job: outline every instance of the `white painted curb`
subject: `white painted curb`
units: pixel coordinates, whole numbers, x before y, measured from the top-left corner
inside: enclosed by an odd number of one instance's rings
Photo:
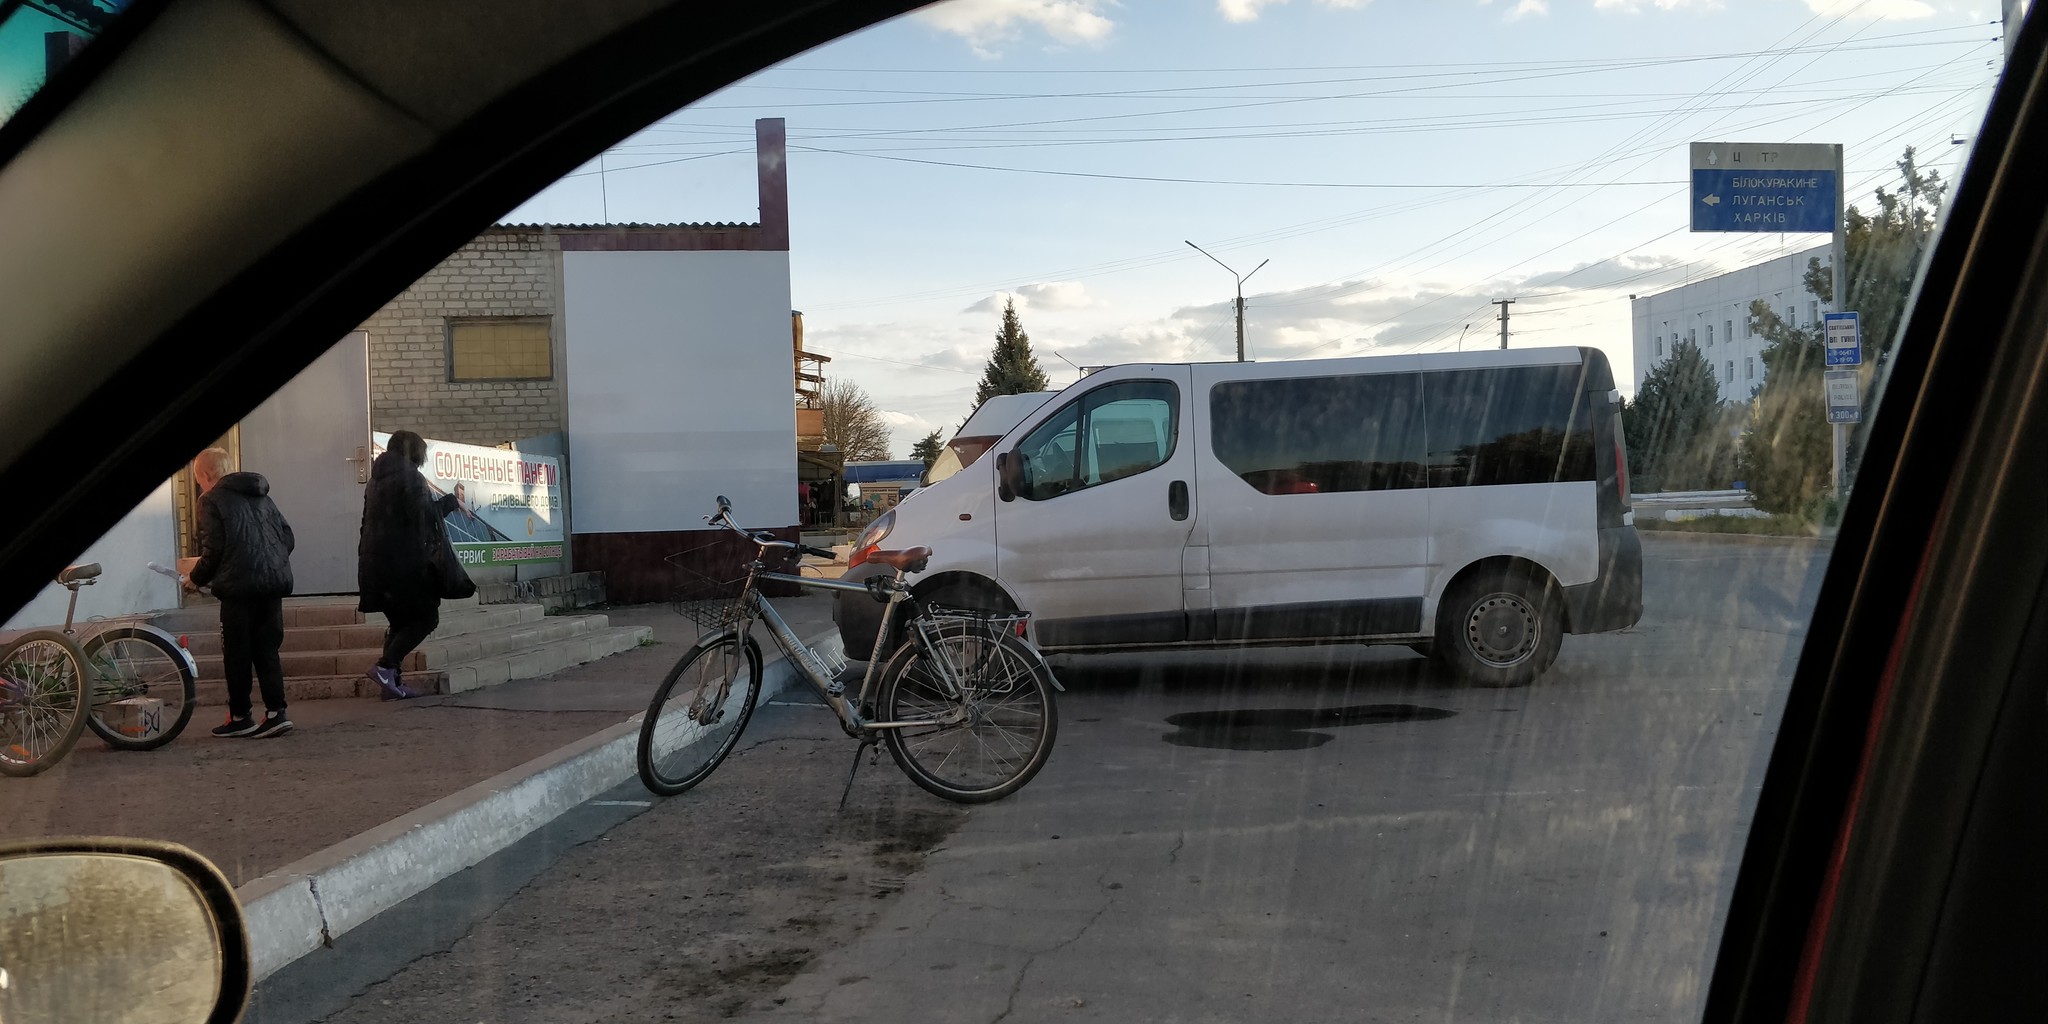
[[[238,893],[250,934],[254,978],[259,981],[395,905],[502,850],[567,811],[634,777],[640,713],[622,723],[549,753],[307,857],[241,886]],[[800,683],[800,675],[785,657],[763,666],[762,704]],[[806,641],[822,652],[837,658],[840,640],[835,632]]]

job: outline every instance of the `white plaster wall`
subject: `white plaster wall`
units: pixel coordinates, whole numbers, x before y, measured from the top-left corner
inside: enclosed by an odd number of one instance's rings
[[[1830,258],[1830,245],[1821,246],[1694,282],[1676,289],[1635,299],[1632,303],[1634,374],[1637,389],[1648,372],[1669,357],[1675,341],[1691,337],[1715,370],[1722,401],[1747,401],[1764,379],[1763,339],[1748,332],[1748,309],[1752,300],[1763,299],[1796,326],[1810,326],[1815,297],[1806,291],[1803,278],[1809,259],[1818,257],[1825,266]],[[1822,302],[1820,310],[1826,312],[1832,307]],[[1735,379],[1727,378],[1731,362]],[[1712,326],[1711,345],[1706,328]]]
[[[700,530],[719,493],[732,498],[740,523],[754,528],[796,525],[795,437],[788,253],[767,251],[609,252],[572,251],[563,253],[571,504],[575,534]]]
[[[79,623],[95,617],[126,615],[177,607],[177,585],[170,579],[146,569],[150,561],[169,566],[176,562],[176,530],[173,483],[166,481],[82,554],[70,560],[74,564],[99,561],[105,570],[98,583],[81,589],[77,617]],[[4,625],[5,630],[62,626],[69,595],[65,589],[52,583]]]

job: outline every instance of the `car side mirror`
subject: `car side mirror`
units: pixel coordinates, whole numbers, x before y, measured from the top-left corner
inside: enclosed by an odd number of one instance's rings
[[[1015,452],[1004,452],[997,455],[996,466],[998,478],[998,498],[1006,503],[1013,500],[1023,487],[1022,457]]]
[[[252,990],[247,929],[232,887],[216,867],[189,849],[169,843],[127,839],[44,839],[0,844],[0,1021],[128,1020],[143,1017],[177,1024],[240,1020]]]

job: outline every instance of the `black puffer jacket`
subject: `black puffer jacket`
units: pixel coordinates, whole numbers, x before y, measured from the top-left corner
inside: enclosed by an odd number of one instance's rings
[[[421,472],[398,451],[386,451],[375,459],[367,488],[359,544],[359,608],[366,613],[437,606],[440,599],[439,558],[441,520],[456,506],[453,494],[434,498]]]
[[[268,495],[269,485],[262,475],[248,471],[227,475],[200,498],[198,516],[200,559],[189,574],[193,585],[210,587],[215,596],[225,599],[268,599],[291,595],[294,584],[289,557],[296,546],[292,529]]]

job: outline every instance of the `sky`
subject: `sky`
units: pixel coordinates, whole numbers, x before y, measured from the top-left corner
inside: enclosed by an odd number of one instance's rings
[[[1909,144],[1947,179],[1960,170],[2002,62],[1996,1],[1896,0],[950,0],[818,48],[695,103],[628,139],[508,214],[517,223],[753,221],[758,218],[751,147],[755,117],[785,117],[790,139],[792,307],[805,313],[806,347],[833,357],[827,372],[865,387],[891,424],[897,456],[933,428],[948,436],[966,416],[1006,298],[1015,301],[1038,358],[1057,387],[1077,379],[1081,365],[1234,359],[1233,274],[1185,244],[1190,240],[1242,274],[1267,261],[1246,283],[1248,357],[1259,360],[1386,354],[1499,344],[1494,299],[1512,297],[1511,346],[1596,345],[1633,381],[1628,298],[1827,242],[1826,235],[1690,233],[1687,144],[1700,141],[1843,144],[1850,202],[1872,208],[1871,189],[1896,183],[1895,161]]]

